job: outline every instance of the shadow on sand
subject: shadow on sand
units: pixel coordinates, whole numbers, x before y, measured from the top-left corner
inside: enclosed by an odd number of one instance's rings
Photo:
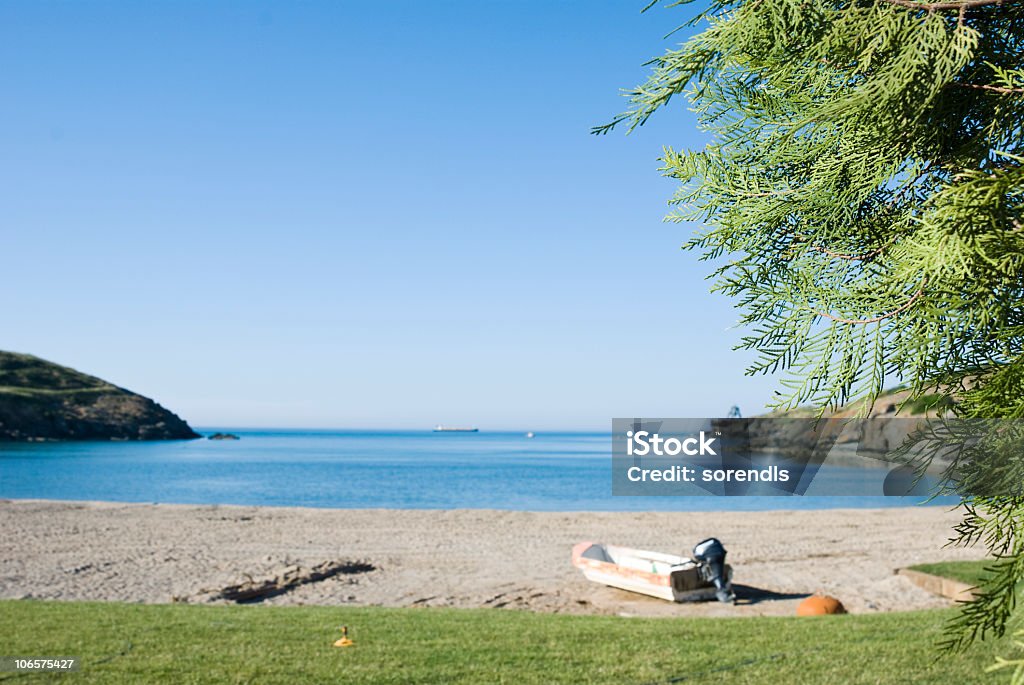
[[[812,593],[782,593],[746,585],[738,584],[734,584],[733,589],[736,595],[736,605],[751,605],[766,601],[772,601],[801,599],[810,596]]]

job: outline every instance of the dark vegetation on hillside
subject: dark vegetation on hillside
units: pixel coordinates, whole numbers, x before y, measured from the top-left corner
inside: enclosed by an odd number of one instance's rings
[[[199,437],[186,422],[154,401],[89,375],[25,354],[0,351],[0,441],[80,440],[141,440],[190,439]]]

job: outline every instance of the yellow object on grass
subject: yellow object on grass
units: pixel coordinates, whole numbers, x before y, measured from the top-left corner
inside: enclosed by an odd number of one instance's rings
[[[342,637],[333,643],[335,647],[349,647],[354,645],[354,641],[348,637],[348,626],[342,626],[341,629],[342,633]]]

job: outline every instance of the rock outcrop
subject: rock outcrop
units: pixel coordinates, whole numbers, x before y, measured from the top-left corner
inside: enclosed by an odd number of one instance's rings
[[[192,439],[200,437],[179,417],[150,399],[111,384],[100,379],[29,355],[0,351],[0,441],[93,440],[147,440]]]
[[[911,391],[904,389],[893,389],[884,393],[867,409],[859,402],[821,413],[813,409],[801,408],[773,413],[729,424],[727,429],[736,435],[735,439],[744,440],[751,451],[789,453],[805,455],[817,452],[823,455],[834,445],[855,448],[858,455],[881,457],[901,446],[909,436],[924,427],[927,421],[950,415],[949,411],[955,400],[940,394],[926,395],[911,401]]]

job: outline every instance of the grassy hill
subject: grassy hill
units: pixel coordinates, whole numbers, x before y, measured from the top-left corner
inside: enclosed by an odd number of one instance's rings
[[[181,418],[149,399],[92,376],[30,355],[0,351],[0,441],[79,440],[135,440],[188,439],[200,437]]]

